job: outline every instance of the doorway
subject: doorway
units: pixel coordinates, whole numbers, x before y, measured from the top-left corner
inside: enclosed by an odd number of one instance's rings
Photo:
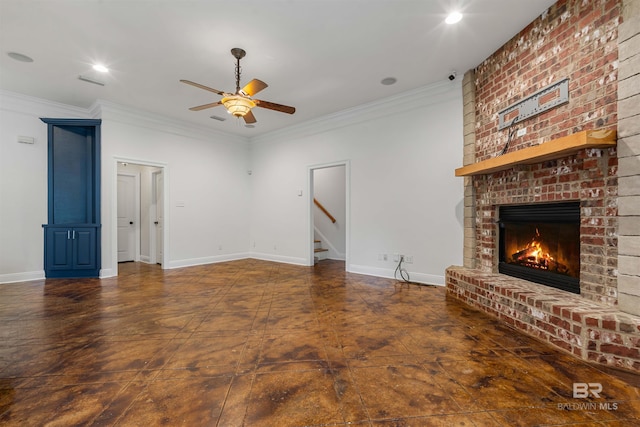
[[[323,259],[345,260],[345,266],[348,266],[349,242],[349,180],[350,170],[348,160],[329,164],[317,165],[309,168],[309,210],[310,214],[309,229],[309,265],[313,265]]]
[[[151,205],[149,211],[151,219],[151,223],[149,232],[150,238],[150,252],[151,256],[150,263],[157,264],[163,265],[164,237],[164,227],[165,223],[164,212],[164,175],[163,170],[156,170],[152,172]]]
[[[165,194],[166,166],[161,164],[128,159],[116,158],[116,196],[114,202],[114,223],[115,233],[114,258],[118,263],[130,261],[135,261],[153,264],[161,264],[165,269],[167,256],[166,243],[167,221],[165,215],[167,198]]]
[[[117,178],[117,245],[118,255],[117,259],[118,263],[140,260],[140,183],[140,173],[119,172]]]

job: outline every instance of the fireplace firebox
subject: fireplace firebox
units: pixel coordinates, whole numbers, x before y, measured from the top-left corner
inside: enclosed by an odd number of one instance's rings
[[[498,269],[500,273],[578,294],[580,293],[580,202],[499,206],[499,258]]]

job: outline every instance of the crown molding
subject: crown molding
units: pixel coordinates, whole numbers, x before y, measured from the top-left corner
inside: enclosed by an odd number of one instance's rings
[[[237,145],[242,143],[245,147],[249,142],[248,138],[234,135],[218,131],[201,126],[169,118],[104,100],[99,99],[88,108],[77,107],[19,93],[4,90],[0,90],[0,110],[9,111],[35,117],[99,119],[106,115],[108,119],[128,124],[149,128],[154,130],[198,139],[209,140],[214,139],[218,142],[225,142]]]
[[[408,91],[380,100],[375,101],[310,120],[300,124],[294,125],[265,134],[249,138],[251,144],[260,144],[298,137],[303,137],[367,121],[395,115],[441,103],[447,100],[462,96],[462,85],[459,79],[453,82],[447,81],[439,82]]]
[[[89,110],[83,108],[60,103],[14,92],[4,90],[0,90],[0,110],[10,111],[36,117],[52,117],[75,118],[91,118]]]
[[[98,99],[90,109],[93,115],[105,119],[114,121],[139,127],[143,127],[157,131],[198,139],[207,140],[215,138],[216,142],[225,142],[235,144],[248,144],[248,138],[227,133],[215,130],[198,125],[178,120],[104,100]]]

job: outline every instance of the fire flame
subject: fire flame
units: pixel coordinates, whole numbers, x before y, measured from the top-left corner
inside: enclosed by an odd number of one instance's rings
[[[542,240],[538,230],[536,227],[536,234],[532,240],[522,249],[517,251],[513,256],[514,260],[528,264],[532,264],[538,268],[548,269],[550,261],[554,261],[554,259],[548,252],[544,252],[542,245]]]

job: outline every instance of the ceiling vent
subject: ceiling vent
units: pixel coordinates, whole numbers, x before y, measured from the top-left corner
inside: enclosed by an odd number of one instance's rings
[[[86,82],[91,83],[102,86],[105,86],[105,82],[99,80],[95,78],[84,75],[80,75],[79,74],[78,79]]]

